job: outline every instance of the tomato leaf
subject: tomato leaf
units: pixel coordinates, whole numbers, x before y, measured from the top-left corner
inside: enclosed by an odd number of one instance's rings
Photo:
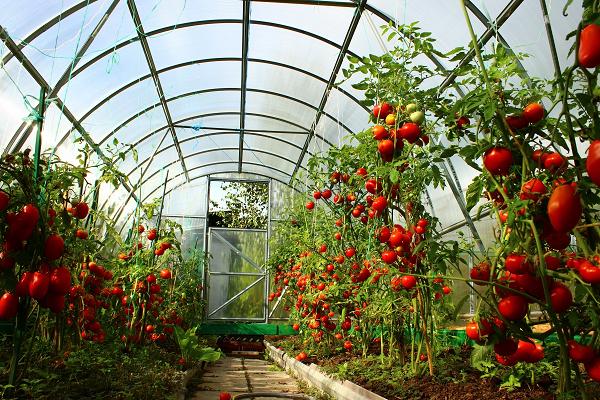
[[[482,195],[484,187],[484,183],[482,177],[478,176],[474,178],[470,185],[468,186],[466,194],[466,207],[469,212],[479,201]]]

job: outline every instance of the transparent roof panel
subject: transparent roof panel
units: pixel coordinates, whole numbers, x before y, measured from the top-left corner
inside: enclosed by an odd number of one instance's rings
[[[200,20],[229,19],[242,19],[243,2],[236,0],[221,0],[215,2],[180,0],[170,0],[168,1],[142,1],[136,2],[138,11],[145,28],[146,32],[161,28],[165,26],[179,25]]]
[[[186,155],[197,153],[197,152],[211,149],[226,148],[238,148],[239,142],[239,133],[229,133],[217,132],[219,133],[207,134],[200,134],[197,138],[191,139],[187,139],[184,141],[180,141],[182,152]]]
[[[59,92],[59,96],[77,117],[80,117],[105,97],[134,80],[146,75],[150,72],[146,63],[142,49],[137,43],[132,43],[117,50],[83,69],[83,65],[78,69],[78,73]],[[132,97],[131,101],[136,101],[135,94],[127,94]]]
[[[172,117],[173,121],[200,114],[206,114],[223,111],[238,111],[240,103],[240,92],[237,90],[217,91],[206,91],[196,94],[192,91],[178,95],[182,97],[168,99],[168,104]]]
[[[296,132],[308,132],[309,127],[300,125],[293,121],[288,122],[279,120],[277,118],[287,119],[282,116],[266,115],[268,116],[252,115],[254,114],[247,111],[246,118],[245,128],[249,130],[276,130]]]
[[[258,63],[250,62],[248,65],[248,70],[247,87],[249,88],[265,90],[282,94],[293,97],[312,105],[318,107],[324,92],[326,88],[326,84],[318,80],[300,72],[290,69],[264,63]]]
[[[327,79],[330,75],[339,52],[337,48],[323,42],[312,37],[288,30],[284,29],[255,24],[251,24],[250,29],[249,58],[257,58],[266,59],[292,65],[314,73]],[[290,51],[290,46],[293,42],[293,51]],[[235,38],[238,43],[240,38]]]
[[[282,155],[273,155],[258,151],[262,149],[254,149],[246,146],[244,147],[243,158],[244,162],[248,162],[255,163],[259,164],[267,168],[271,168],[283,171],[291,175],[293,172],[296,160],[288,160]]]
[[[179,94],[188,92],[192,88],[198,90],[218,88],[238,87],[238,82],[241,75],[241,63],[238,61],[222,61],[214,62],[198,63],[184,66],[166,71],[160,73],[160,78],[164,93],[167,98],[173,97]]]
[[[32,0],[28,1],[27,12],[23,12],[23,3],[17,1],[7,0],[2,0],[0,3],[3,13],[3,19],[2,24],[13,38],[20,39],[25,39],[26,36],[37,28],[42,23],[54,17],[63,13],[74,5],[83,2],[79,0],[50,1],[44,0]],[[105,0],[98,3],[107,3],[109,0]]]
[[[226,24],[211,24],[177,28],[162,34],[148,37],[148,41],[157,69],[184,62],[193,60],[217,57],[241,57],[241,23],[228,23]]]
[[[239,154],[237,146],[233,149],[226,148],[218,149],[199,150],[199,152],[187,154],[196,154],[192,157],[190,157],[186,160],[186,164],[190,170],[196,168],[204,168],[204,166],[209,166],[210,164],[226,162],[232,162],[237,163]]]
[[[53,86],[66,70],[68,72],[77,53],[104,14],[108,6],[109,1],[97,1],[63,19],[58,23],[46,30],[39,36],[33,40],[23,49],[24,53],[47,81]]]
[[[246,112],[271,115],[275,115],[309,129],[316,113],[314,109],[305,105],[289,99],[267,94],[248,91],[246,99]]]
[[[92,135],[95,138],[99,137],[103,139],[98,143],[103,143],[106,141],[112,141],[115,137],[122,143],[133,143],[151,131],[166,126],[166,122],[164,113],[162,107],[159,105],[147,111],[139,114],[135,114],[126,119],[121,121],[118,125],[114,125],[114,121],[98,121],[94,124],[87,121],[83,123],[86,130],[97,133]]]
[[[319,5],[317,1],[314,6],[303,4],[290,4],[253,2],[251,5],[251,20],[268,21],[295,27],[319,35],[339,44],[343,42],[346,33],[345,29],[340,29],[340,27],[347,27],[351,21],[354,12],[354,8],[346,7],[336,7]]]
[[[297,159],[300,154],[301,150],[306,138],[303,134],[302,136],[296,135],[271,135],[272,138],[249,132],[244,133],[245,144],[251,148],[266,149],[284,155],[288,158],[293,160]],[[296,145],[296,146],[274,139],[276,138],[283,139]],[[300,139],[294,141],[294,138]]]

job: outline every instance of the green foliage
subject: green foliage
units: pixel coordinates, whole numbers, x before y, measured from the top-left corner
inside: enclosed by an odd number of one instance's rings
[[[265,229],[267,225],[268,211],[269,185],[261,182],[228,182],[221,187],[226,193],[224,198],[225,204],[220,206],[211,200],[211,207],[221,206],[224,210],[210,212],[214,215],[221,219],[218,226],[234,228],[253,229]]]
[[[193,360],[197,362],[201,361],[210,362],[214,362],[218,360],[222,357],[222,353],[219,351],[209,347],[202,347],[202,344],[196,334],[197,326],[184,331],[181,327],[175,327],[175,337],[183,358],[188,362]]]

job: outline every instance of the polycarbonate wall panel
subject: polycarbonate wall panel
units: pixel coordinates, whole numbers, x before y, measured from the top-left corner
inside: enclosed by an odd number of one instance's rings
[[[295,27],[316,34],[339,44],[343,42],[347,30],[341,27],[346,27],[350,24],[355,8],[325,6],[319,5],[317,1],[313,7],[305,4],[284,4],[253,2],[251,5],[251,16],[252,20],[268,21]]]
[[[111,127],[98,126],[94,126],[83,123],[88,131],[102,133],[94,135],[99,137],[98,142],[111,141],[116,137],[121,143],[132,143],[136,142],[151,132],[164,127],[167,125],[163,109],[159,104],[154,108],[143,113],[133,115],[124,120],[119,121],[118,125],[111,124]],[[127,122],[130,118],[131,120]]]
[[[260,89],[283,94],[292,97],[296,98],[314,106],[318,107],[324,92],[326,88],[326,84],[305,74],[289,69],[264,63],[250,62],[248,65],[248,73],[247,88]]]
[[[214,163],[228,162],[237,163],[239,154],[238,150],[223,150],[215,149],[217,150],[206,153],[195,155],[186,159],[186,164],[190,170],[191,169]]]
[[[84,125],[90,129],[91,133],[96,133],[110,127],[116,121],[122,121],[143,110],[153,106],[160,102],[152,80],[145,80],[114,97],[104,104],[83,120]],[[95,104],[90,104],[89,108],[86,107],[86,112]]]
[[[362,130],[369,126],[368,118],[369,119],[368,112],[358,104],[338,90],[331,90],[328,101],[326,104],[325,111],[338,120],[343,122],[347,126],[354,132],[357,132]]]
[[[27,12],[23,12],[23,3],[18,1],[10,0],[1,0],[0,5],[2,7],[3,17],[2,24],[13,38],[17,39],[23,39],[40,25],[56,15],[60,14],[74,5],[81,2],[81,0],[50,1],[46,0],[28,0],[27,8]]]
[[[166,26],[177,25],[193,21],[201,20],[224,19],[242,19],[242,3],[238,0],[219,0],[218,2],[179,0],[170,0],[168,1],[141,1],[136,3],[141,19],[147,32]]]
[[[109,1],[103,0],[89,4],[81,10],[63,19],[58,23],[50,27],[25,47],[23,52],[52,87],[65,71],[69,69],[82,43],[87,39],[97,23],[102,17],[108,7]],[[16,13],[23,15],[29,14],[23,10],[23,3],[21,3],[21,10]]]
[[[339,53],[339,49],[309,36],[283,29],[261,25],[251,24],[250,29],[249,58],[261,58],[296,66],[305,70],[310,71],[326,79],[330,76],[337,57]],[[239,37],[235,37],[235,41],[239,43]]]
[[[182,254],[186,259],[193,252],[198,250],[203,251],[204,249],[204,242],[205,218],[198,218],[176,217],[170,215],[163,210],[163,218],[176,222],[182,226],[183,233],[177,232],[176,236],[180,241]],[[165,206],[167,203],[167,198],[165,198]]]
[[[237,23],[217,24],[203,25],[176,29],[163,34],[148,37],[148,41],[157,69],[161,69],[170,65],[193,60],[217,57],[241,57],[241,24]]]
[[[400,24],[409,24],[418,21],[420,29],[432,33],[432,37],[436,39],[436,48],[443,52],[451,50],[459,46],[467,46],[470,38],[463,13],[458,2],[449,2],[434,0],[423,0],[416,2],[397,2],[386,0],[370,0],[368,4],[382,11],[389,16],[393,18]],[[484,31],[484,26],[471,14],[472,21],[475,32],[479,35]],[[372,19],[378,30],[381,20]],[[359,46],[350,48],[364,54]],[[507,3],[503,1],[497,3]]]
[[[197,137],[180,141],[183,154],[187,155],[199,152],[205,150],[224,148],[238,148],[239,144],[239,133],[215,132],[214,130],[212,133],[204,131],[197,132]]]
[[[305,127],[309,129],[314,119],[316,112],[314,109],[291,100],[271,95],[248,91],[246,98],[246,112],[258,113],[281,117],[292,122]]]
[[[311,127],[301,126],[303,125],[298,126],[296,122],[289,123],[281,121],[275,119],[267,118],[255,115],[249,115],[247,112],[246,117],[246,121],[245,128],[249,130],[281,130],[297,132],[304,132],[308,133],[308,129]],[[238,118],[238,128],[239,126],[239,116]]]
[[[234,91],[229,91],[211,92],[192,95],[179,98],[168,102],[169,109],[171,113],[173,121],[200,114],[212,113],[224,111],[232,111],[239,112],[240,96],[239,90]]]
[[[292,204],[295,191],[288,186],[276,181],[272,181],[271,184],[271,219],[278,219],[286,216],[285,211],[286,207]]]
[[[239,87],[238,83],[241,75],[241,63],[238,61],[220,61],[194,64],[160,73],[160,78],[164,93],[167,99],[192,90],[200,90],[216,88],[224,88]]]
[[[205,216],[207,208],[207,201],[208,179],[204,177],[192,181],[181,186],[173,190],[165,196],[164,215],[190,216]]]
[[[243,161],[248,162],[260,164],[267,168],[271,167],[285,172],[291,175],[293,172],[296,159],[288,161],[284,159],[271,155],[259,152],[245,146],[243,154]]]
[[[83,63],[79,66],[78,73],[72,77],[71,81],[59,91],[59,95],[76,117],[81,117],[104,98],[123,86],[141,77],[150,73],[140,43],[134,42],[115,51],[82,70]],[[143,95],[149,91],[140,92],[140,88],[147,88],[149,82],[143,82],[123,94],[134,104],[144,103]],[[153,84],[150,79],[149,84]]]
[[[246,132],[244,136],[244,146],[248,146],[249,148],[266,150],[283,156],[295,162],[299,156],[301,151],[301,147],[304,143],[305,137],[297,138],[296,142],[299,148],[289,145],[280,141],[260,136],[257,136],[252,133]],[[295,135],[286,135],[284,136],[276,134],[268,134],[271,136],[278,136],[287,140],[293,143],[292,139],[295,139]]]
[[[526,53],[531,56],[521,61],[526,70],[534,76],[551,79],[555,75],[548,41],[544,24],[544,20],[539,2],[523,2],[506,23],[501,27],[500,32],[513,50],[517,53]],[[569,8],[568,17],[563,17],[562,12],[565,2],[547,2],[549,15],[561,67],[564,68],[573,63],[573,55],[568,59],[569,48],[574,44],[574,37],[567,41],[565,39],[568,33],[576,29],[581,19],[582,12],[581,1],[576,1]]]

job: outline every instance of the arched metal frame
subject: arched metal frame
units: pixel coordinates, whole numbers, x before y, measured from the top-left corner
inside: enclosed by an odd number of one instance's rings
[[[244,20],[221,20],[221,23],[242,23],[246,32],[250,24],[262,24],[298,32],[318,39],[340,49],[340,58],[345,54],[351,54],[345,44],[351,40],[357,23],[363,10],[368,11],[387,21],[393,20],[388,15],[363,1],[356,1],[352,3],[340,3],[333,1],[321,1],[317,3],[303,0],[252,0],[258,2],[272,2],[347,7],[355,7],[356,11],[355,16],[342,46],[313,34],[293,27],[262,21],[250,21],[248,12],[244,12]],[[27,58],[20,51],[30,42],[60,21],[60,19],[75,13],[97,0],[83,0],[45,23],[30,34],[18,45],[12,41],[4,29],[0,27],[0,35],[11,51],[3,57],[3,63],[10,61],[15,55],[37,82],[49,92],[58,91],[56,87],[52,90],[47,83]],[[487,28],[485,32],[480,38],[480,43],[484,44],[497,33],[500,27],[520,5],[524,0],[511,0],[496,19],[494,24],[490,24],[479,9],[472,2],[467,0],[466,4],[470,10]],[[78,120],[58,99],[57,104],[65,115],[102,159],[102,152],[85,131]],[[451,72],[441,86],[441,90],[453,84],[456,77],[455,73]],[[547,27],[549,43],[554,56],[556,50],[551,31]],[[472,50],[460,62],[460,66],[474,58]],[[174,27],[165,27],[152,32],[156,34],[166,32]],[[319,110],[323,109],[328,97],[327,89],[321,103]],[[314,123],[309,132],[306,148],[312,138],[314,130]],[[22,132],[27,133],[27,126],[22,126],[10,142]],[[125,45],[140,40],[139,36],[119,45]],[[540,0],[545,18],[547,13],[544,0]],[[245,51],[242,58],[243,63],[249,62]],[[432,60],[436,66],[444,68],[434,57]],[[240,126],[240,145],[242,144],[243,126]],[[296,169],[301,165],[304,155],[303,153],[297,164]],[[197,25],[206,23],[206,21],[188,23],[191,25]],[[76,71],[76,72],[96,61],[92,60]],[[241,97],[245,97],[246,87],[241,89]],[[504,39],[499,34],[497,39],[506,44]],[[320,116],[323,111],[317,111],[317,121]],[[242,109],[240,115],[243,120],[244,111]],[[245,0],[246,8],[249,4],[249,0]],[[94,34],[88,40],[91,44]],[[151,35],[151,31],[143,36]],[[157,72],[151,70],[151,75]],[[460,95],[460,88],[456,88]],[[337,74],[332,73],[332,78]],[[112,48],[111,52],[118,48]],[[136,143],[141,143],[143,139]],[[453,179],[449,175],[448,179]]]
[[[208,163],[204,165],[192,168],[188,171],[193,171],[198,169],[217,166],[220,165],[229,165],[227,164],[237,165],[237,161],[220,161],[218,162]],[[235,169],[207,173],[190,179],[191,181],[205,176],[228,173],[238,173],[237,168]],[[250,165],[267,168],[280,173],[291,178],[291,175],[286,172],[270,166],[268,168],[262,164],[250,162],[244,162]],[[254,172],[242,172],[244,173],[257,176],[261,176],[272,179],[289,186],[289,183],[283,182],[279,179],[271,175],[262,174]],[[159,190],[163,187],[164,183],[155,188],[141,199],[141,204],[145,202]],[[130,202],[125,202],[114,215],[113,218],[116,222],[119,219],[126,206]],[[189,182],[183,182],[167,191],[168,194],[174,189],[182,186]],[[169,178],[168,182],[185,175],[181,173]],[[128,221],[132,216],[135,210],[126,217],[125,221]]]

